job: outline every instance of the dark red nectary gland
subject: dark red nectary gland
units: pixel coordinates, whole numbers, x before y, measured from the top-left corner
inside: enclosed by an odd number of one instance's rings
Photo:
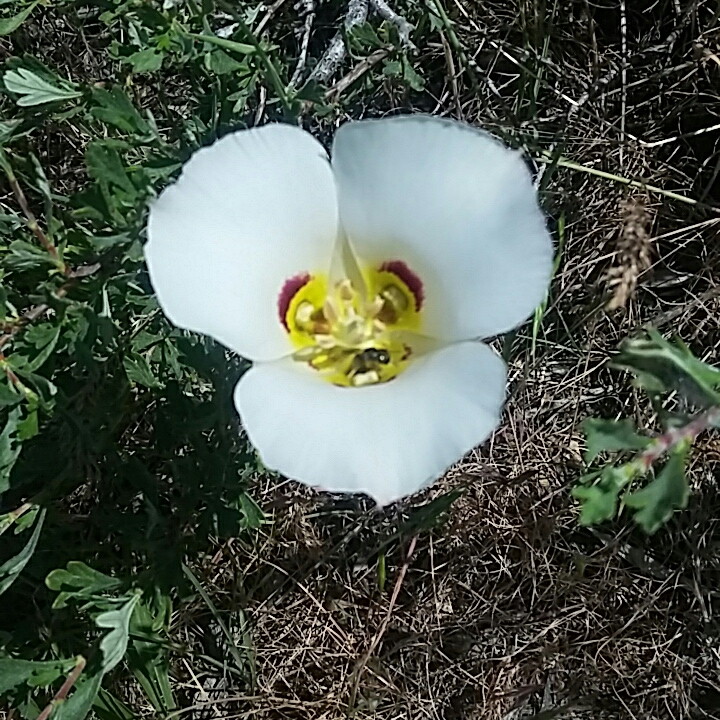
[[[278,311],[280,320],[288,333],[290,330],[287,321],[287,313],[292,300],[299,290],[307,284],[311,278],[310,274],[305,273],[293,277],[287,280],[284,284],[278,297]]]
[[[424,287],[421,279],[402,261],[394,260],[383,263],[380,267],[380,270],[390,272],[394,274],[405,283],[415,298],[416,310],[421,310],[424,299]]]

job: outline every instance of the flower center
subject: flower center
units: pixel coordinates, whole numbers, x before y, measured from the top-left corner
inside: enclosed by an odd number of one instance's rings
[[[403,263],[395,261],[363,272],[357,283],[345,278],[332,282],[323,274],[301,275],[288,280],[280,293],[279,302],[280,319],[296,349],[292,356],[296,361],[306,363],[335,386],[358,387],[385,382],[393,379],[407,367],[413,355],[412,340],[420,328],[421,312],[423,298],[421,280]]]

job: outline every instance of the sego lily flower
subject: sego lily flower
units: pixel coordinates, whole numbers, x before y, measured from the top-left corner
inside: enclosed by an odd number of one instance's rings
[[[151,280],[165,314],[177,326],[209,335],[254,363],[238,383],[234,397],[244,428],[266,466],[296,480],[331,491],[366,492],[382,505],[419,490],[489,436],[499,421],[505,393],[506,368],[502,360],[480,339],[504,332],[523,322],[544,297],[551,272],[552,244],[522,157],[485,133],[459,123],[420,115],[346,123],[335,134],[331,163],[323,147],[306,131],[282,123],[236,132],[193,154],[176,183],[167,188],[151,208],[145,252]]]

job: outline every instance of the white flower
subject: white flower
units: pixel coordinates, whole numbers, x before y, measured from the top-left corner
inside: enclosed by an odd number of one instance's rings
[[[335,135],[330,163],[323,147],[306,131],[282,123],[233,133],[194,154],[176,183],[165,190],[151,209],[145,252],[151,279],[163,310],[175,325],[211,336],[255,363],[236,386],[235,402],[247,433],[266,466],[302,482],[331,491],[366,492],[382,505],[412,493],[439,477],[450,465],[488,437],[498,423],[505,393],[506,366],[480,338],[493,336],[521,324],[544,297],[551,272],[552,244],[523,158],[483,132],[459,123],[422,116],[345,123]]]

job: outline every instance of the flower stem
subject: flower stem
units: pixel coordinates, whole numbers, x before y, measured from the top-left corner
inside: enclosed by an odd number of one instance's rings
[[[17,201],[26,219],[27,225],[41,244],[65,275],[69,273],[69,269],[59,256],[57,249],[41,228],[34,214],[30,208],[25,195],[19,184],[16,176],[7,156],[4,150],[0,149],[0,165],[5,173]]]
[[[677,428],[671,428],[653,440],[651,444],[635,457],[630,464],[635,472],[645,474],[657,460],[669,451],[684,443],[692,444],[701,432],[712,427],[720,426],[720,406],[715,406],[697,415],[684,426]]]
[[[52,712],[58,704],[62,702],[66,699],[69,692],[72,688],[79,678],[86,665],[86,661],[84,657],[78,655],[76,665],[67,678],[50,703],[49,703],[38,717],[37,720],[47,720]]]

